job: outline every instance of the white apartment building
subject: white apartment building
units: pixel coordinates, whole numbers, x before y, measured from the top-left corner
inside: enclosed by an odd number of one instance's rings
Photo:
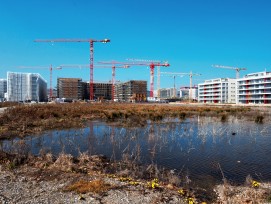
[[[7,100],[10,101],[36,101],[38,102],[47,101],[47,82],[42,78],[40,74],[28,73],[23,73],[7,72]]]
[[[198,98],[198,87],[196,86],[193,87],[192,86],[190,91],[190,87],[181,87],[180,90],[180,98],[185,99],[189,99],[190,96],[192,100],[197,100]]]
[[[237,85],[236,89],[237,95],[237,104],[271,104],[271,72],[268,72],[264,71],[266,72],[261,72],[248,74],[243,77],[244,78],[237,79]]]
[[[163,99],[168,98],[175,98],[177,97],[178,99],[179,95],[180,94],[176,93],[176,89],[172,88],[163,88],[159,90],[160,92],[160,98],[165,98]]]
[[[236,103],[236,79],[226,78],[220,78],[216,79],[206,80],[202,83],[198,84],[198,102],[203,103]]]

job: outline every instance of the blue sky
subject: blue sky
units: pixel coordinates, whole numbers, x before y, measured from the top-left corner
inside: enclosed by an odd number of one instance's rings
[[[115,60],[124,61],[128,58],[168,61],[171,66],[160,70],[164,72],[193,72],[203,74],[194,78],[194,84],[200,83],[205,79],[224,77],[235,77],[235,70],[213,68],[211,64],[218,64],[239,67],[246,67],[247,71],[242,71],[240,75],[266,70],[271,72],[271,39],[271,1],[266,0],[154,0],[69,0],[64,1],[42,0],[0,0],[0,78],[5,78],[7,71],[28,72],[40,73],[49,83],[49,69],[18,69],[17,66],[47,66],[51,64],[55,67],[61,64],[89,64],[89,43],[34,43],[34,39],[83,38],[101,39],[108,38],[112,41],[108,44],[94,43],[94,62]],[[116,79],[123,81],[134,79],[139,80],[149,80],[150,76],[148,66],[135,66],[125,70],[121,69],[116,69]],[[53,83],[55,87],[57,77],[78,77],[89,81],[89,69],[69,68],[61,70],[53,70]],[[111,81],[111,68],[95,68],[94,73],[94,81]],[[161,77],[161,88],[173,87],[173,78],[167,77]],[[189,85],[189,76],[176,78],[176,86]]]

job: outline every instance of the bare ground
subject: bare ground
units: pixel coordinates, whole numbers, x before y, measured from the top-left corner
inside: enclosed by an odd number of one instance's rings
[[[124,204],[154,203],[187,203],[186,199],[180,197],[175,191],[167,189],[152,189],[146,188],[144,184],[136,185],[138,186],[129,185],[125,182],[122,182],[117,179],[109,178],[104,175],[95,174],[91,175],[84,175],[76,173],[70,173],[59,171],[44,171],[33,167],[23,166],[15,170],[4,170],[1,165],[0,176],[0,201],[3,203],[91,203],[95,204],[106,203]],[[101,179],[106,183],[112,187],[112,188],[105,192],[96,193],[88,192],[83,194],[72,191],[67,191],[66,188],[73,183],[82,179],[90,181],[93,180]]]

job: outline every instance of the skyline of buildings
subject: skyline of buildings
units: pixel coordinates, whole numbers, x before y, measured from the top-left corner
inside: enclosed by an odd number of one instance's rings
[[[191,99],[200,103],[254,104],[271,104],[271,72],[264,71],[248,74],[239,79],[225,78],[210,79],[198,84],[198,86],[194,86],[190,91],[190,87],[181,87],[176,89],[172,88],[166,88],[160,89],[160,98],[162,99],[179,98],[183,100]],[[0,101],[2,101],[6,98],[7,101],[35,101],[40,102],[48,100],[47,83],[40,74],[34,73],[8,72],[7,75],[7,79],[0,79]],[[114,94],[114,101],[146,101],[148,98],[147,81],[141,80],[131,80],[126,82],[120,82],[116,83],[114,93],[112,90],[112,82],[94,83],[94,90],[95,100],[112,100],[112,94]],[[57,78],[56,98],[65,98],[73,100],[82,100],[89,99],[89,82],[85,82],[80,78]],[[156,89],[155,94],[157,99],[157,91]]]

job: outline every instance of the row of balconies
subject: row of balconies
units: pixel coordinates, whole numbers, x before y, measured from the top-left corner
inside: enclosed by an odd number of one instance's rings
[[[266,90],[266,92],[262,91],[261,92],[257,91],[259,92],[253,91],[255,92],[249,91],[250,92],[242,91],[239,92],[236,94],[241,95],[246,95],[251,94],[256,95],[271,94],[271,90],[267,92]]]
[[[267,87],[262,86],[254,87],[245,87],[241,86],[243,87],[238,87],[237,90],[255,90],[266,89],[270,89],[271,91],[271,86],[265,86]]]
[[[247,81],[249,82],[245,81],[241,81],[237,82],[239,86],[240,85],[250,84],[254,85],[252,84],[260,84],[271,83],[271,80],[268,79],[268,80],[263,81],[265,80],[258,81],[254,82],[256,81]]]
[[[199,89],[199,92],[217,92],[222,90],[223,91],[228,90],[228,88],[221,88],[223,89],[219,88],[209,88],[211,89],[207,88],[209,89]]]
[[[261,101],[267,100],[271,100],[271,97],[266,98],[260,97],[259,98],[253,97],[244,97],[240,98],[239,96],[238,100],[243,100],[241,101],[248,100],[263,100]]]

